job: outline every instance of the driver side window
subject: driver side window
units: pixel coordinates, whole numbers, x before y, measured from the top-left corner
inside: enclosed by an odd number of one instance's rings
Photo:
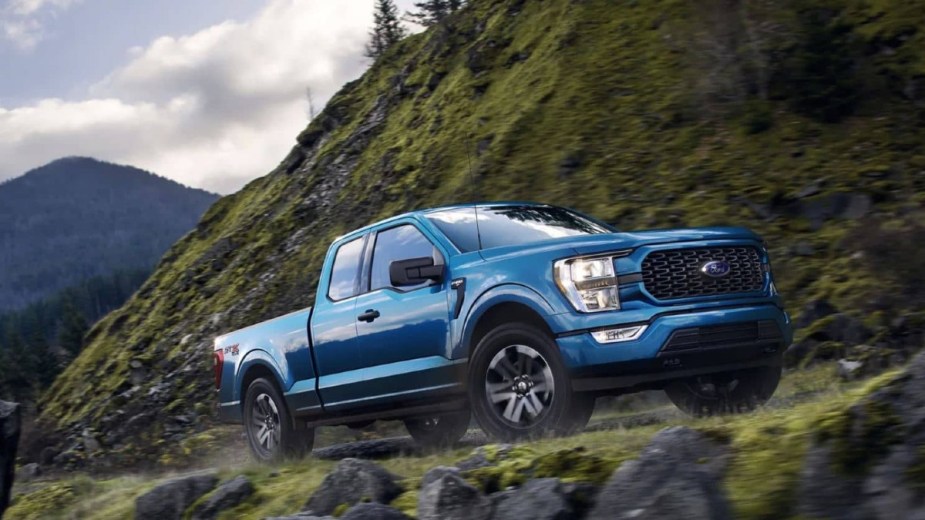
[[[436,265],[442,265],[444,261],[442,255],[420,230],[413,225],[407,224],[381,231],[377,235],[373,254],[370,291],[391,287],[389,267],[392,262],[397,261],[425,257],[433,257]],[[417,286],[404,287],[403,291],[412,290],[427,285],[431,282],[426,282]]]

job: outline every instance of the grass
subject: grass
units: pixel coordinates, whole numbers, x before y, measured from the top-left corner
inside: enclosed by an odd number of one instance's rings
[[[666,414],[661,423],[642,426],[617,426],[564,438],[544,439],[517,446],[493,467],[466,473],[471,483],[489,492],[520,484],[525,478],[556,477],[566,481],[603,483],[622,462],[635,457],[659,429],[683,424],[730,442],[732,456],[724,485],[738,518],[755,519],[792,517],[797,479],[803,455],[812,439],[823,429],[837,421],[851,404],[894,378],[893,372],[865,382],[843,383],[836,377],[834,364],[823,364],[786,373],[770,406],[746,415],[698,420],[678,414]],[[6,517],[12,520],[31,518],[130,518],[135,499],[166,475],[132,476],[95,480],[85,474],[41,484],[22,495],[20,491]],[[225,460],[217,469],[223,481],[244,473],[253,481],[258,492],[245,503],[223,514],[221,519],[254,518],[291,514],[302,509],[313,491],[336,462],[312,459],[271,467],[241,463],[229,463],[221,450],[213,460]],[[392,504],[413,516],[417,506],[417,488],[424,473],[433,466],[452,465],[470,456],[470,447],[413,456],[404,456],[378,461],[384,468],[402,477],[406,492]],[[614,420],[631,419],[634,414],[664,411],[648,409],[631,412],[598,411],[591,425],[614,424]],[[343,428],[321,430],[319,446],[344,440]],[[387,423],[380,427],[379,434],[392,435],[399,432]],[[212,436],[228,440],[234,433],[230,430],[220,430]],[[499,452],[491,445],[484,448],[490,458]]]
[[[768,239],[778,286],[794,314],[809,300],[823,298],[845,312],[880,317],[872,326],[887,328],[886,315],[866,312],[873,295],[895,292],[897,281],[871,271],[855,248],[855,221],[833,218],[817,224],[798,214],[765,215],[760,209],[792,201],[805,186],[820,181],[818,200],[835,193],[864,193],[874,201],[873,215],[889,223],[925,202],[925,121],[921,110],[900,94],[903,82],[925,74],[925,30],[909,31],[924,25],[922,0],[813,0],[812,5],[831,5],[859,45],[872,48],[858,72],[869,91],[856,111],[835,126],[795,112],[785,100],[762,101],[760,129],[732,110],[716,115],[703,101],[695,80],[703,75],[696,39],[710,30],[689,1],[613,2],[609,0],[524,2],[474,0],[452,23],[452,32],[438,28],[407,38],[359,79],[342,89],[302,135],[322,136],[294,152],[295,159],[216,203],[195,229],[170,249],[139,293],[91,330],[88,345],[41,399],[42,419],[59,431],[94,429],[105,435],[125,422],[103,420],[121,409],[128,419],[153,407],[196,417],[207,426],[214,398],[209,379],[209,345],[213,336],[311,304],[325,250],[333,237],[370,222],[411,209],[471,199],[530,199],[572,206],[629,229],[730,224],[751,227]],[[120,451],[110,447],[103,455],[123,464],[162,462],[168,449],[157,421],[119,434]],[[133,358],[158,368],[126,403],[113,398],[132,387],[127,382]],[[175,372],[165,403],[149,403],[147,391]],[[814,245],[814,254],[797,258],[790,252],[801,241]],[[377,106],[385,112],[381,122],[371,126]],[[184,455],[167,452],[168,462]],[[429,79],[444,74],[432,89]]]

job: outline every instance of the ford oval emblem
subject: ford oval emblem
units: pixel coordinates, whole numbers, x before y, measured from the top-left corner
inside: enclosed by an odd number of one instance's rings
[[[727,275],[731,271],[731,267],[729,263],[725,261],[711,261],[704,264],[701,268],[701,272],[705,275],[714,278],[719,278]]]

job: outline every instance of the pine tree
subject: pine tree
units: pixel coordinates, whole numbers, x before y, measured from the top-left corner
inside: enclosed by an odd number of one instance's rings
[[[406,33],[405,29],[401,24],[399,17],[399,11],[393,0],[377,0],[374,15],[374,26],[370,33],[370,40],[367,44],[365,54],[368,57],[376,59],[383,55],[390,47],[402,39]]]
[[[443,21],[447,16],[460,9],[464,4],[463,0],[425,0],[414,4],[418,11],[416,12],[408,12],[406,15],[409,20],[420,25],[427,27],[435,25]]]

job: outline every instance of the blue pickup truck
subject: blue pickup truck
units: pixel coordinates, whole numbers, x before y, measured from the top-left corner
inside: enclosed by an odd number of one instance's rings
[[[416,442],[435,447],[455,442],[465,433],[472,415],[485,432],[504,441],[573,432],[587,425],[597,396],[662,388],[680,409],[697,416],[747,411],[769,400],[779,383],[782,353],[792,340],[791,323],[774,285],[766,247],[753,231],[732,227],[623,232],[584,214],[556,206],[525,203],[483,203],[416,211],[385,220],[341,236],[332,244],[324,261],[314,306],[216,338],[214,346],[215,377],[222,420],[243,423],[251,450],[260,461],[310,452],[316,426],[328,425],[363,426],[380,419],[402,419]]]

